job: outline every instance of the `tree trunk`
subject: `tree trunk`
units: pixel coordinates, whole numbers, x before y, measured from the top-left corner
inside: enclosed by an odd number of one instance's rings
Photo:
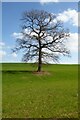
[[[41,56],[42,58],[41,53],[41,43],[39,39],[39,53],[38,66],[38,70],[36,71],[40,72],[41,70],[42,65]]]

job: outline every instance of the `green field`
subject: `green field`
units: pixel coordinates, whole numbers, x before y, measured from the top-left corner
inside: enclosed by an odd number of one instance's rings
[[[37,69],[37,66],[32,64],[25,64],[27,63],[22,64],[18,63],[18,64],[5,63],[4,65],[3,63],[2,75],[3,73],[2,82],[2,89],[3,97],[2,114],[3,118],[77,118],[78,116],[78,66],[76,65],[43,65],[43,71],[47,71],[46,74],[38,74],[31,72]]]

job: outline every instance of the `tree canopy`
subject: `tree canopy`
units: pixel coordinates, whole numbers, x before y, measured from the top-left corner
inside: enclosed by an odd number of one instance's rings
[[[61,55],[68,56],[70,55],[70,51],[67,49],[66,44],[67,38],[69,37],[69,33],[68,29],[64,29],[63,23],[61,21],[57,20],[57,16],[55,14],[49,13],[43,10],[33,10],[29,11],[25,11],[22,16],[22,28],[21,33],[22,37],[21,38],[17,38],[16,43],[17,41],[17,43],[13,51],[15,52],[22,49],[24,50],[23,55],[23,56],[22,60],[26,62],[33,60],[36,62],[38,62],[38,71],[42,71],[41,70],[42,63],[46,62],[49,63],[51,61],[58,62]]]

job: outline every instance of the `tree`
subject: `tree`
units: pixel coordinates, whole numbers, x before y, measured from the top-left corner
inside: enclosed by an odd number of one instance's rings
[[[22,25],[21,29],[22,27],[21,33],[22,37],[21,38],[17,38],[17,44],[14,49],[13,51],[15,52],[22,49],[24,50],[24,54],[22,60],[26,62],[28,62],[30,60],[37,60],[38,64],[38,70],[36,71],[40,72],[41,70],[42,64],[43,62],[47,62],[51,60],[51,61],[58,62],[61,54],[65,56],[69,56],[70,52],[66,47],[66,41],[69,36],[69,32],[63,28],[63,24],[62,22],[57,20],[57,16],[53,14],[47,12],[43,10],[32,10],[30,11],[26,11],[24,12],[21,20],[23,21]]]

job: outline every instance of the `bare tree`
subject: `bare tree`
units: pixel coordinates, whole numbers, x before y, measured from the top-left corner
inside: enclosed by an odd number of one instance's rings
[[[24,12],[21,20],[23,21],[21,34],[22,36],[21,38],[17,38],[17,44],[14,49],[13,52],[17,51],[21,49],[25,50],[24,51],[23,59],[22,60],[26,62],[30,60],[37,60],[38,64],[38,70],[36,71],[41,72],[42,62],[49,62],[53,60],[54,62],[58,62],[61,54],[65,56],[65,55],[69,56],[70,51],[66,49],[66,41],[69,36],[69,32],[63,28],[63,24],[62,22],[57,20],[57,16],[55,15],[42,10],[33,10],[29,11],[26,11]]]

